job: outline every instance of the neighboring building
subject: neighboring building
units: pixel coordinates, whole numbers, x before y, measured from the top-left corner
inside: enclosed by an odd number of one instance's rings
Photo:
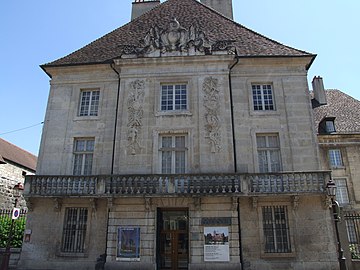
[[[19,269],[93,269],[97,256],[106,253],[106,269],[298,269],[335,270],[338,266],[332,218],[328,207],[324,188],[331,174],[321,171],[306,73],[314,60],[315,55],[280,44],[232,21],[232,0],[199,1],[194,0],[138,1],[133,2],[132,21],[70,55],[42,66],[52,80],[36,175],[26,177],[25,192],[31,210],[27,222],[28,235],[22,251]]]
[[[337,193],[336,198],[340,205],[345,222],[341,222],[343,226],[348,233],[343,235],[342,243],[344,244],[344,249],[348,254],[347,259],[351,261],[352,256],[354,262],[360,259],[360,101],[357,100],[338,90],[324,90],[322,78],[316,76],[313,81],[313,85],[314,97],[313,102],[315,125],[318,136],[321,161],[322,169],[332,171],[332,177],[337,186]],[[351,255],[346,245],[349,241],[350,247]],[[359,263],[356,267],[360,267]]]
[[[0,203],[0,209],[12,209],[14,206],[13,193],[13,189],[15,185],[19,183],[24,184],[25,176],[35,174],[37,160],[36,156],[6,141],[0,138]],[[20,200],[21,206],[26,206],[26,202]]]

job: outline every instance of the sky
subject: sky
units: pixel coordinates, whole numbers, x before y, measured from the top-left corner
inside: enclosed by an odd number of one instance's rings
[[[0,4],[0,63],[0,137],[38,156],[42,127],[50,87],[49,78],[38,65],[50,62],[67,55],[130,21],[131,7],[132,0],[60,0],[10,1],[2,0]],[[233,0],[234,20],[239,23],[261,34],[286,45],[318,55],[308,73],[309,88],[314,75],[323,77],[325,89],[338,89],[360,100],[357,78],[360,74],[359,69],[360,20],[358,14],[360,10],[360,1],[356,0],[339,1],[335,0],[254,0],[250,1],[240,0]]]

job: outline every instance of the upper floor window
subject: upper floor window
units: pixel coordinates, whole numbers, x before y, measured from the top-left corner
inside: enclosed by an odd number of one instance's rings
[[[173,111],[186,110],[188,109],[187,98],[187,85],[185,84],[164,84],[162,85],[161,86],[161,111]]]
[[[74,143],[74,161],[73,174],[76,175],[91,175],[92,171],[93,156],[94,148],[94,139],[76,139]]]
[[[64,220],[62,240],[61,251],[71,253],[83,253],[85,246],[85,239],[87,227],[87,222],[88,212],[87,208],[65,208],[65,216]]]
[[[254,110],[257,111],[262,111],[275,110],[274,100],[273,93],[272,85],[270,84],[253,84],[252,86],[253,106]]]
[[[160,139],[161,149],[160,147],[161,169],[161,173],[166,174],[181,174],[186,172],[186,154],[187,150],[186,143],[186,135],[167,135],[165,136],[161,136]]]
[[[343,167],[343,164],[342,157],[340,149],[331,149],[328,151],[329,157],[330,166],[333,168],[339,167]]]
[[[288,220],[287,206],[263,206],[262,209],[262,217],[264,237],[264,249],[265,253],[291,253],[291,245],[289,229]]]
[[[326,128],[326,132],[329,133],[335,132],[335,128],[334,121],[332,120],[328,120],[325,122]]]
[[[334,179],[337,188],[336,191],[336,199],[339,203],[340,205],[344,205],[349,204],[349,199],[347,185],[346,179]]]
[[[280,148],[279,139],[277,134],[267,134],[259,135],[259,133],[256,137],[257,145],[258,160],[259,164],[259,170],[261,173],[272,172],[277,172],[281,170]]]
[[[79,116],[97,116],[99,107],[100,91],[98,90],[82,90],[81,93],[79,108]]]

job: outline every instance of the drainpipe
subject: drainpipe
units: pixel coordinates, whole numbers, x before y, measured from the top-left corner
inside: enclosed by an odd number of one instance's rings
[[[237,165],[236,148],[235,129],[234,112],[232,84],[231,73],[232,69],[237,65],[239,61],[239,57],[236,57],[236,59],[234,63],[230,66],[228,75],[229,79],[230,102],[230,104],[232,129],[233,147],[234,167],[234,172],[237,173]],[[242,238],[240,218],[240,199],[238,196],[237,204],[238,224],[239,244],[239,253],[241,269],[242,270],[244,269],[244,265],[242,247]]]
[[[114,173],[114,165],[116,140],[117,128],[118,113],[119,107],[120,87],[120,81],[121,83],[120,74],[114,67],[112,63],[110,66],[114,71],[117,74],[118,78],[117,96],[116,100],[115,119],[114,125],[113,144],[112,154],[111,169],[111,178]],[[109,198],[107,204],[108,202],[107,213],[107,219],[106,230],[105,249],[105,260],[104,264],[106,262],[108,242],[108,232],[109,224],[110,208],[109,204],[112,204],[112,198]]]

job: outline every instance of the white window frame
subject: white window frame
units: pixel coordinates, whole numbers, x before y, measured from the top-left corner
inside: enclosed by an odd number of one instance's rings
[[[189,95],[188,84],[186,83],[161,83],[160,86],[160,99],[159,108],[160,112],[181,112],[188,111],[189,109]],[[172,87],[171,103],[172,109],[170,109],[166,108],[168,106],[164,104],[165,108],[163,106],[163,96],[165,89],[162,88],[164,87]],[[181,90],[179,91],[185,90],[186,95],[185,99],[180,98],[180,101],[185,100],[186,104],[185,103],[186,108],[176,108],[177,105],[176,102],[179,99],[176,99],[177,94],[176,93],[177,90]],[[185,89],[176,89],[177,86],[184,87],[185,85]],[[164,100],[165,102],[168,100]],[[182,95],[181,92],[180,95]],[[178,105],[181,106],[181,105],[182,104]]]
[[[329,149],[328,152],[329,164],[331,168],[343,168],[344,166],[343,160],[342,158],[342,154],[340,149]]]
[[[95,143],[95,139],[93,138],[75,138],[74,140],[73,153],[74,158],[73,159],[73,175],[90,175],[92,174]],[[78,149],[78,144],[81,142],[85,143],[83,149]]]
[[[282,170],[282,163],[280,145],[280,141],[279,134],[277,133],[256,133],[255,136],[257,153],[258,167],[260,173],[263,173],[278,172]],[[261,170],[261,162],[260,160],[261,156],[260,152],[265,152],[266,154],[267,166],[267,170]],[[272,165],[274,164],[272,161],[272,154],[275,153],[278,155],[279,169],[277,170],[273,170]],[[278,146],[274,147],[269,146],[269,137],[276,137],[277,139],[277,145]],[[257,142],[259,137],[265,137],[266,145],[265,147],[260,147]]]
[[[348,190],[347,183],[347,179],[345,178],[336,178],[332,180],[334,180],[337,188],[336,191],[336,200],[338,201],[339,205],[347,205],[350,203]]]
[[[160,167],[159,169],[161,174],[178,174],[187,173],[188,169],[188,138],[187,134],[177,133],[173,134],[160,134],[159,139],[159,163]],[[165,152],[170,152],[171,154],[171,167],[170,172],[164,172],[163,167],[163,156]],[[180,152],[184,152],[184,170],[181,172],[177,171],[176,164],[176,154]],[[179,137],[184,138],[184,147],[176,147],[175,142],[176,144],[176,138]],[[171,147],[163,147],[163,138],[171,138]]]
[[[252,106],[252,110],[256,112],[261,111],[276,111],[275,100],[274,90],[273,85],[272,83],[252,83],[251,86]],[[259,97],[258,93],[254,94],[254,91],[260,91],[260,100],[259,100],[254,96]],[[271,91],[271,94],[265,94],[266,91]],[[254,104],[258,101],[262,102],[261,103],[256,105]],[[266,103],[271,101],[271,103],[267,104]],[[270,108],[265,108],[268,106]],[[255,108],[257,107],[262,107],[260,108]],[[267,98],[270,97],[272,98]]]
[[[78,109],[78,117],[88,117],[99,116],[100,98],[101,93],[99,88],[95,88],[93,89],[81,89],[80,91],[80,95]],[[84,104],[86,101],[85,93],[90,95],[88,99],[88,104]]]

